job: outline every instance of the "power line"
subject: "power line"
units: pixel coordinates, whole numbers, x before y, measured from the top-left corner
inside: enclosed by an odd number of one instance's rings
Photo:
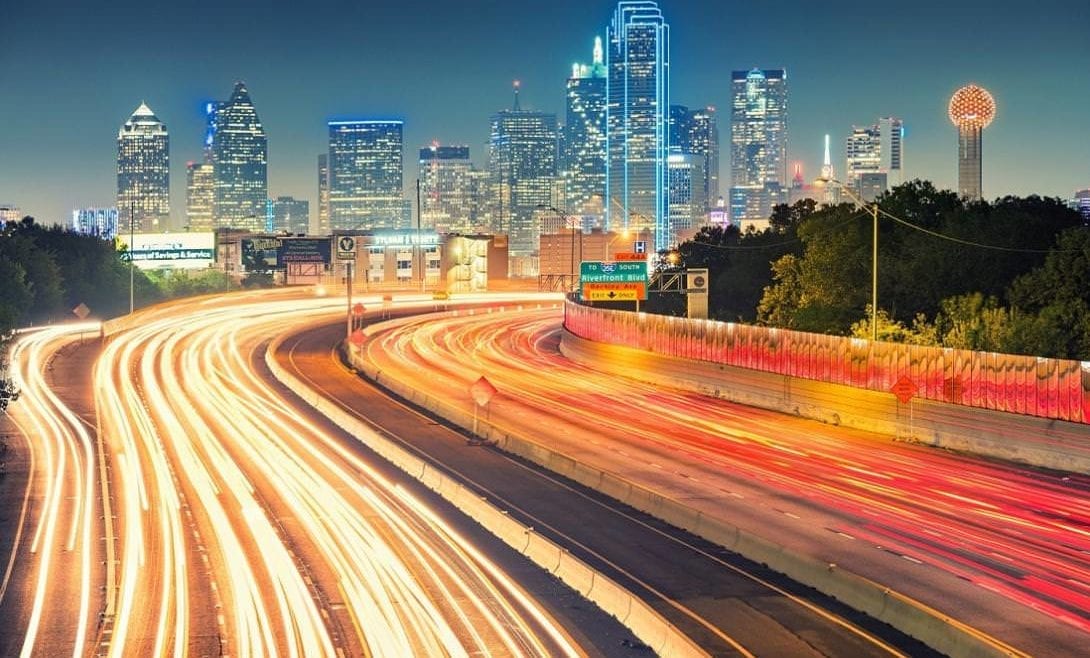
[[[796,237],[792,239],[775,243],[749,246],[743,245],[734,246],[730,245],[723,245],[693,240],[688,241],[692,244],[704,247],[729,251],[747,251],[776,248],[801,242],[801,238]],[[837,229],[850,222],[861,218],[870,216],[870,212],[866,211],[852,216],[847,217],[831,225],[822,227],[814,232],[819,234]]]
[[[998,251],[1017,253],[1047,254],[1052,252],[1069,253],[1083,251],[1079,249],[1038,249],[1016,248],[985,244],[946,235],[937,232],[917,225],[895,216],[879,207],[879,213],[902,225],[924,233],[933,237],[968,246]]]

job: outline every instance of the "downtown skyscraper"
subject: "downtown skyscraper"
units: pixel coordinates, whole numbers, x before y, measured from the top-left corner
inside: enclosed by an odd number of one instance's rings
[[[267,174],[267,137],[244,82],[239,81],[235,85],[229,101],[208,103],[206,107],[208,126],[205,144],[207,157],[213,168],[213,227],[226,227],[262,231],[266,225],[268,195]]]
[[[387,228],[410,228],[411,208],[405,200],[403,190],[403,122],[399,120],[349,120],[328,122],[328,159],[329,221],[331,230],[345,230]]]
[[[787,75],[784,69],[765,70],[754,69],[749,71],[733,71],[731,87],[731,169],[730,208],[732,221],[736,223],[768,219],[774,205],[787,201]]]
[[[672,105],[670,109],[670,152],[703,157],[703,171],[701,175],[703,189],[701,193],[704,203],[701,212],[709,211],[716,206],[719,195],[719,134],[715,107],[711,106],[695,109],[680,105]]]
[[[215,194],[213,165],[209,162],[188,162],[187,167],[186,225],[189,232],[210,231],[215,228],[214,219],[214,200]]]
[[[564,129],[562,168],[564,181],[566,210],[585,217],[590,216],[598,219],[592,224],[600,224],[604,213],[605,184],[606,100],[607,72],[601,38],[595,37],[592,64],[574,64],[567,85],[566,123]]]
[[[557,119],[555,114],[520,109],[517,83],[513,108],[492,115],[489,148],[489,168],[497,201],[493,222],[495,231],[509,234],[509,249],[512,256],[529,256],[538,250],[539,230],[534,224],[542,207],[554,205],[554,187],[558,172],[558,146]]]
[[[647,0],[622,0],[617,6],[607,31],[606,202],[606,228],[615,230],[625,228],[654,230],[655,249],[663,249],[669,244],[668,185],[669,110],[670,104],[669,27],[655,2]]]
[[[141,103],[120,129],[118,135],[117,178],[117,200],[119,229],[122,233],[162,231],[169,228],[170,205],[169,200],[170,183],[169,172],[169,135],[166,127],[145,103]]]
[[[419,177],[421,193],[421,227],[444,232],[452,231],[468,232],[474,229],[474,184],[471,173],[473,169],[468,146],[452,146],[435,143],[419,150]]]

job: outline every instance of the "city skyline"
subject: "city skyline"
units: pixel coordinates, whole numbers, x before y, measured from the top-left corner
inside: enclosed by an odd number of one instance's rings
[[[69,36],[116,18],[126,26],[125,4],[100,14],[73,6],[62,21],[33,6],[4,9],[15,36],[0,46],[0,84],[21,101],[19,111],[6,108],[0,128],[0,145],[7,156],[0,161],[0,199],[48,222],[63,222],[73,208],[111,204],[114,169],[108,140],[137,104],[144,99],[170,128],[175,173],[171,185],[172,222],[182,224],[185,210],[184,162],[201,160],[204,105],[237,80],[246,80],[269,136],[269,197],[288,195],[318,204],[314,166],[327,120],[368,116],[396,117],[405,121],[405,149],[411,154],[432,141],[469,144],[480,168],[491,114],[509,105],[511,79],[521,79],[523,107],[562,114],[571,62],[586,61],[587,44],[604,34],[613,3],[557,2],[554,8],[564,29],[526,36],[519,27],[518,8],[489,8],[472,26],[441,5],[426,17],[405,8],[380,7],[368,19],[369,45],[321,46],[317,55],[263,50],[269,37],[283,37],[290,12],[274,3],[269,8],[270,29],[255,52],[238,52],[212,41],[223,27],[201,25],[196,14],[180,8],[167,11],[169,42],[195,46],[150,51],[148,61],[162,65],[134,68],[122,55],[140,41],[121,28],[117,53],[102,51],[75,61]],[[792,78],[787,166],[801,161],[807,181],[819,172],[822,134],[841,144],[853,127],[890,114],[905,119],[905,179],[924,177],[947,189],[956,188],[957,168],[948,146],[957,134],[945,116],[947,98],[958,87],[974,82],[991,90],[1004,112],[990,129],[984,176],[985,197],[1036,193],[1067,198],[1090,183],[1090,153],[1084,133],[1041,130],[1044,125],[1077,124],[1088,93],[1070,83],[1090,59],[1090,48],[1071,27],[1089,10],[1075,3],[1043,2],[1036,12],[1016,20],[993,15],[983,3],[934,10],[926,41],[919,39],[918,17],[885,8],[896,28],[856,36],[837,21],[808,14],[801,3],[771,21],[753,6],[663,2],[659,5],[671,27],[671,103],[728,108],[730,70],[784,67]],[[420,29],[436,29],[452,21],[464,28],[466,46],[436,57],[434,51],[407,53]],[[360,84],[336,85],[338,73],[361,55],[399,66],[378,66],[353,74]],[[842,46],[849,35],[872,54],[865,67]],[[60,70],[59,83],[43,90],[32,86],[46,70]],[[721,193],[730,185],[729,157],[720,159]],[[1024,46],[1011,53],[995,44],[1016,38]],[[974,35],[961,34],[958,20],[975,20]],[[240,8],[228,3],[227,18],[238,18]],[[851,61],[853,76],[836,74]],[[722,122],[720,148],[730,137]],[[843,170],[843,159],[834,154],[834,165]],[[406,199],[414,180],[405,177]],[[317,38],[304,26],[304,40]],[[485,46],[482,35],[496,36]],[[40,176],[49,167],[56,176]]]

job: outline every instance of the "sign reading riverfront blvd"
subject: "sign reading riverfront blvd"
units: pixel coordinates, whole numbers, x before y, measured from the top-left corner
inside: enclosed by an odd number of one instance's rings
[[[585,261],[580,264],[580,282],[585,283],[609,283],[646,282],[648,278],[647,261],[639,261],[609,262]]]
[[[586,301],[637,301],[646,299],[646,288],[648,279],[647,262],[643,261],[631,261],[609,262],[585,261],[581,263],[580,274],[581,297]]]

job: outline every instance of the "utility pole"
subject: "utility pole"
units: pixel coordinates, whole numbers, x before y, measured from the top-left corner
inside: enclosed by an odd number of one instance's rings
[[[878,221],[879,207],[876,202],[872,204],[871,211],[873,220],[872,235],[872,287],[871,310],[871,333],[872,341],[877,341],[877,296],[878,274]]]
[[[130,200],[130,239],[129,244],[130,276],[130,303],[129,314],[131,315],[134,311],[134,269],[135,265],[134,260],[134,233],[135,211],[135,200]]]
[[[414,246],[414,251],[418,249],[420,253],[421,267],[420,265],[421,288],[422,293],[426,292],[426,258],[421,241],[421,234],[422,214],[420,184],[420,179],[416,178],[416,215],[417,223],[416,238]]]
[[[353,331],[353,312],[352,295],[353,261],[346,261],[346,280],[347,302],[347,311],[346,318],[347,330],[346,337],[350,338]]]

